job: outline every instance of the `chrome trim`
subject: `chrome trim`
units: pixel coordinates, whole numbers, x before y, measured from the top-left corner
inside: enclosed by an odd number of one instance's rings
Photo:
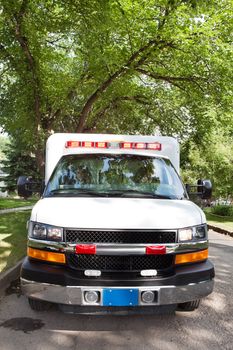
[[[214,284],[214,280],[208,280],[197,283],[191,283],[186,285],[180,286],[171,285],[167,286],[142,287],[140,286],[127,287],[123,286],[115,287],[110,286],[106,287],[99,286],[95,287],[79,286],[63,286],[31,281],[21,278],[21,288],[24,294],[28,297],[60,304],[79,305],[91,306],[100,305],[103,303],[102,298],[104,288],[119,289],[139,289],[139,306],[164,305],[182,303],[202,298],[210,294],[213,290]],[[94,290],[100,292],[100,302],[93,304],[87,304],[84,299],[84,291]],[[143,303],[140,297],[141,293],[148,290],[156,292],[157,297],[154,303]]]
[[[153,245],[162,245],[166,246],[166,254],[184,253],[199,250],[203,250],[208,248],[208,240],[202,240],[202,241],[179,243],[157,244],[112,244],[106,243],[100,244],[96,244],[97,249],[96,250],[96,255],[141,255],[145,254],[145,247]],[[72,244],[63,242],[59,242],[40,240],[29,238],[28,241],[28,246],[38,249],[45,249],[58,252],[70,253],[74,253],[76,244]]]
[[[117,245],[106,245],[108,246],[98,244],[96,247],[96,255],[141,255],[145,255],[145,244],[144,246],[130,245],[125,244]]]

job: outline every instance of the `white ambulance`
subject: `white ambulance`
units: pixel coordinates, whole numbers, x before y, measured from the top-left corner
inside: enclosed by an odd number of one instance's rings
[[[206,219],[202,210],[189,199],[188,193],[192,186],[182,184],[179,174],[179,146],[176,140],[170,137],[91,134],[54,134],[47,140],[45,175],[45,187],[41,198],[33,208],[28,226],[28,244],[27,255],[22,266],[21,275],[22,290],[28,298],[30,306],[35,310],[45,310],[53,303],[58,304],[63,311],[92,313],[101,312],[157,312],[161,310],[179,310],[192,311],[198,307],[200,299],[212,293],[214,282],[214,267],[208,259],[208,241]],[[35,185],[30,178],[25,176],[18,179],[18,193],[25,197],[32,193]],[[208,198],[211,194],[211,183],[207,180],[200,180],[196,186],[198,194],[203,198]]]

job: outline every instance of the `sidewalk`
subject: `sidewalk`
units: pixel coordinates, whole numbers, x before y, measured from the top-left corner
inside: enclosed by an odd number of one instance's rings
[[[1,209],[0,211],[0,215],[2,214],[14,212],[21,211],[30,210],[34,207],[32,206],[26,206],[24,207],[20,207],[8,209]]]

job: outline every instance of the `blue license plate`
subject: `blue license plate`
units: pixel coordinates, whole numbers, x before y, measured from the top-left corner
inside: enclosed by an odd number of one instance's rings
[[[104,289],[103,290],[103,306],[137,306],[138,304],[138,296],[139,294],[138,289],[116,289],[106,288]]]

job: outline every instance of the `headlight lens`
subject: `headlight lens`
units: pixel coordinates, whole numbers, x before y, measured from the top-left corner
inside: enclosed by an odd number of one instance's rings
[[[42,240],[57,241],[62,241],[63,239],[63,228],[59,227],[52,226],[40,223],[30,222],[28,226],[29,228],[29,237],[36,239]]]
[[[185,229],[180,229],[179,232],[179,241],[187,241],[192,240],[193,236],[193,232],[192,228],[187,228]]]
[[[208,225],[204,224],[203,225],[191,227],[190,228],[180,229],[178,230],[179,240],[180,241],[194,241],[198,240],[207,239],[207,226]]]
[[[33,238],[40,239],[46,239],[46,227],[43,225],[39,224],[35,224],[33,228],[32,233]]]
[[[61,241],[62,239],[63,233],[63,229],[59,227],[53,227],[49,226],[47,229],[47,238],[48,240]]]
[[[194,238],[198,239],[202,239],[207,237],[207,225],[201,225],[203,226],[198,226],[194,227]]]

